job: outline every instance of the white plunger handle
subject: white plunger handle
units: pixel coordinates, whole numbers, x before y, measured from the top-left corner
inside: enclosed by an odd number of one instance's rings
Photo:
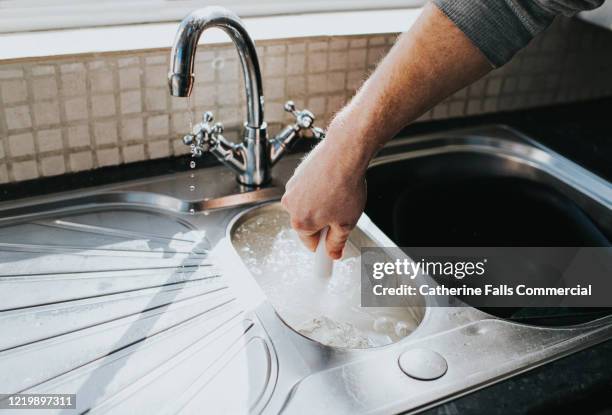
[[[333,260],[327,255],[326,248],[326,242],[325,242],[329,227],[325,227],[320,233],[320,237],[317,248],[315,252],[314,263],[314,275],[319,278],[330,278],[333,270]]]

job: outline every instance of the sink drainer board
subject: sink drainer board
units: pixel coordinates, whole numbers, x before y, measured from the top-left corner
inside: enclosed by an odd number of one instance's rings
[[[137,186],[126,184],[109,188],[89,189],[90,199],[60,195],[0,204],[0,393],[77,393],[77,413],[180,413],[389,414],[426,408],[605,340],[612,337],[612,316],[605,317],[579,325],[555,327],[520,324],[469,307],[455,308],[426,307],[421,323],[412,334],[388,346],[359,350],[338,349],[313,342],[289,328],[275,312],[231,243],[231,232],[238,223],[276,205],[213,210],[209,214],[185,215],[182,203],[168,204],[162,194],[179,201],[191,182],[187,176],[172,176],[176,191],[168,186],[168,177],[153,178]],[[612,192],[610,184],[530,140],[502,127],[444,133],[396,141],[389,145],[374,164],[421,157],[450,151],[496,155],[508,166],[545,180],[557,180],[556,188],[580,207],[604,234],[609,229]],[[395,246],[392,241],[364,214],[354,236],[377,246]],[[234,185],[231,174],[208,179],[210,195]],[[416,355],[435,360],[435,373],[427,372],[410,360]],[[279,171],[291,172],[299,160],[287,158]],[[122,194],[120,206],[112,201]]]
[[[238,361],[229,357],[241,350],[256,358],[259,365],[269,366],[270,355],[268,343],[254,335],[253,324],[244,315],[216,268],[208,258],[209,242],[204,233],[176,216],[146,210],[102,207],[90,212],[37,218],[0,228],[0,378],[3,393],[71,393],[77,395],[77,408],[81,412],[95,406],[94,412],[152,413],[157,410],[168,411],[189,403],[187,391],[207,377],[214,377],[219,365],[236,365]],[[175,397],[162,403],[150,400],[150,396],[158,387]]]

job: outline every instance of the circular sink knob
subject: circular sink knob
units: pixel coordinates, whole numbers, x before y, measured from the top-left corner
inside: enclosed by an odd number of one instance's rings
[[[437,352],[427,349],[411,349],[401,354],[398,362],[401,370],[407,375],[415,379],[424,381],[437,379],[444,375],[448,369],[447,361]]]

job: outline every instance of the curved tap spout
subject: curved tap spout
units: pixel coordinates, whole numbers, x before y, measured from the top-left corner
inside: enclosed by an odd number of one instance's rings
[[[227,141],[221,134],[223,126],[219,123],[211,126],[212,114],[206,113],[202,121],[184,139],[184,143],[190,146],[195,157],[206,151],[211,153],[220,161],[235,171],[239,182],[247,187],[261,187],[271,180],[271,166],[278,161],[295,140],[301,130],[310,129],[315,137],[321,139],[324,135],[322,130],[313,126],[315,116],[308,110],[297,111],[293,103],[288,102],[285,109],[296,118],[296,123],[286,128],[276,138],[268,139],[266,123],[264,121],[264,102],[260,70],[255,46],[239,18],[232,12],[224,8],[211,6],[193,12],[182,21],[178,30],[171,53],[170,71],[168,76],[171,95],[185,97],[191,95],[194,79],[194,60],[198,41],[203,31],[211,27],[221,28],[229,35],[237,49],[241,63],[246,93],[247,115],[242,143],[236,144]]]
[[[172,96],[186,97],[190,95],[193,87],[194,77],[194,61],[198,41],[202,32],[210,27],[218,27],[225,31],[236,46],[241,63],[246,92],[247,110],[247,127],[259,129],[264,125],[264,113],[263,108],[264,102],[259,64],[254,43],[247,32],[238,16],[228,10],[221,7],[210,6],[193,12],[184,19],[181,23],[173,44],[171,55],[170,71],[168,75],[170,91]]]

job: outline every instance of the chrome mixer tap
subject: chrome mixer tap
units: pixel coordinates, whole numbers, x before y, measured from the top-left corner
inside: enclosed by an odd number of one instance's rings
[[[269,139],[267,135],[267,126],[264,120],[264,100],[259,63],[254,43],[236,14],[222,7],[210,6],[193,12],[181,22],[171,51],[170,70],[168,75],[170,92],[172,96],[185,97],[190,96],[193,88],[195,55],[198,41],[203,31],[212,27],[220,28],[228,34],[237,49],[241,64],[245,87],[247,110],[247,120],[244,125],[244,138],[241,144],[231,143],[223,137],[223,125],[219,123],[213,124],[213,115],[209,112],[204,113],[202,122],[196,125],[190,133],[183,138],[183,142],[191,147],[193,155],[199,156],[204,152],[210,152],[224,164],[236,172],[239,182],[244,185],[254,187],[262,186],[269,181],[271,168],[283,155],[303,130],[310,130],[314,138],[323,139],[325,134],[323,130],[314,126],[315,117],[308,109],[296,110],[294,103],[289,100],[285,105],[285,110],[295,116],[296,122],[282,130],[276,137]]]

